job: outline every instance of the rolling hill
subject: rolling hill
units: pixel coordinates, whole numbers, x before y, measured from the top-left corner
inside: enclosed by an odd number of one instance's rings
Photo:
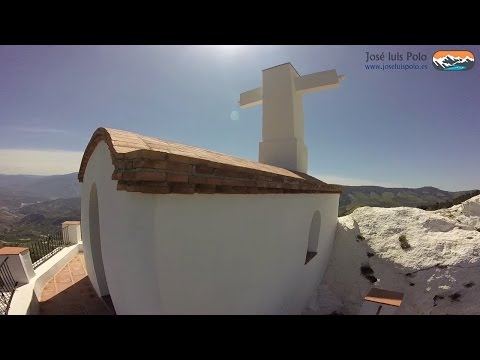
[[[13,210],[20,208],[26,204],[30,204],[44,201],[49,200],[49,198],[32,192],[20,190],[16,190],[8,188],[0,187],[0,209]]]
[[[438,189],[434,187],[410,188],[387,188],[376,186],[344,186],[344,191],[340,198],[339,211],[339,215],[342,216],[351,212],[357,208],[362,206],[383,207],[395,207],[404,206],[411,207],[426,206],[453,200],[455,198],[459,196],[472,191],[467,191],[451,192]]]
[[[80,198],[70,198],[66,199],[57,199],[21,206],[23,207],[11,211],[4,209],[0,209],[0,241],[10,242],[20,239],[28,239],[32,240],[38,238],[42,235],[57,233],[61,228],[61,224],[65,221],[80,220]]]
[[[69,173],[71,174],[44,176],[20,175],[0,175],[0,190],[7,191],[12,191],[16,193],[23,193],[40,197],[45,200],[60,198],[66,198],[79,197],[81,192],[81,185],[77,180],[78,173]]]
[[[12,228],[21,217],[19,215],[9,211],[9,210],[2,208],[0,208],[0,234],[1,234],[12,229]]]
[[[80,220],[80,197],[74,197],[76,198],[58,199],[46,201],[40,203],[32,204],[24,206],[18,210],[18,213],[25,215],[38,214],[43,216],[47,218],[62,217],[66,217],[71,219],[69,220]]]
[[[44,233],[59,231],[61,222],[68,220],[80,220],[80,198],[81,186],[77,179],[77,172],[65,175],[43,176],[17,175],[0,175],[0,240],[9,240],[18,237],[33,236]],[[404,188],[387,188],[375,186],[346,186],[340,198],[339,211],[340,216],[350,213],[355,209],[362,206],[389,207],[406,206],[411,207],[428,206],[452,200],[457,197],[471,191],[450,192],[431,187],[424,187],[416,189]]]
[[[80,197],[81,186],[77,179],[77,172],[65,175],[43,176],[19,175],[0,175],[0,247],[2,241],[14,241],[20,239],[34,239],[42,235],[60,231],[62,222],[69,220],[80,220]]]

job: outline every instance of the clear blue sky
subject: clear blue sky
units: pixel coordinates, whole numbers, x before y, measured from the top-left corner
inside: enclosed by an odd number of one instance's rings
[[[82,153],[93,131],[98,127],[112,127],[210,149],[257,161],[258,144],[261,139],[261,107],[242,110],[236,105],[240,93],[261,86],[261,70],[282,63],[291,62],[301,75],[334,68],[346,77],[338,89],[306,95],[304,101],[306,143],[309,149],[309,173],[326,181],[357,185],[375,184],[414,187],[430,185],[449,190],[480,189],[480,63],[468,72],[441,72],[432,68],[431,59],[435,51],[449,49],[469,50],[480,58],[480,47],[443,45],[437,46],[245,46],[241,47],[207,46],[0,46],[0,173],[51,174],[77,171]],[[419,65],[428,64],[427,70],[409,70],[374,71],[365,69],[366,51],[373,53],[424,53],[428,60],[414,62]],[[232,120],[232,111],[238,111],[239,119]],[[396,63],[414,64],[405,59]]]

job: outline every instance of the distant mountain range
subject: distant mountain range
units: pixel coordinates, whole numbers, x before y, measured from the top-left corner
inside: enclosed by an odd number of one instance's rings
[[[70,173],[72,174],[61,175],[43,176],[21,175],[0,175],[0,191],[5,191],[9,190],[14,192],[15,194],[39,197],[43,198],[45,200],[52,200],[58,198],[64,198],[79,197],[81,192],[81,186],[77,179],[78,173]],[[0,202],[0,208],[2,205]]]
[[[17,175],[0,175],[0,245],[2,240],[12,241],[21,238],[35,238],[42,234],[51,233],[59,230],[62,222],[68,220],[80,220],[80,200],[81,186],[77,179],[77,172],[65,175],[43,176]],[[375,186],[345,186],[344,191],[340,197],[339,214],[341,216],[352,211],[358,207],[365,206],[388,207],[406,206],[411,207],[427,206],[450,201],[459,196],[472,191],[449,192],[432,187],[424,187],[416,189],[404,188],[387,188]]]
[[[77,173],[63,175],[43,176],[19,175],[0,175],[0,241],[11,241],[21,239],[33,239],[45,234],[57,232],[61,229],[61,222],[69,220],[80,220],[80,202],[81,186],[77,178]]]
[[[439,203],[450,201],[461,195],[472,192],[475,190],[452,192],[446,191],[433,187],[411,188],[387,188],[375,186],[345,186],[344,191],[340,197],[339,214],[341,216],[351,212],[358,207],[364,206],[381,207],[397,207],[401,206],[412,207],[427,206]]]

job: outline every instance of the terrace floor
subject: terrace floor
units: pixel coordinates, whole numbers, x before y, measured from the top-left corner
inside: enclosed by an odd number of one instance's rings
[[[116,314],[110,298],[106,297],[102,298],[98,297],[87,275],[85,265],[84,255],[80,254],[75,257],[47,283],[43,290],[39,304],[39,315],[111,315]]]

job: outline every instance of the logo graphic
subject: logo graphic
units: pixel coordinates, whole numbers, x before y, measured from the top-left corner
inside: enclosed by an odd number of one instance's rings
[[[464,71],[472,69],[474,65],[475,61],[474,55],[469,51],[447,50],[443,50],[441,51],[437,51],[433,56],[432,62],[434,66],[437,70],[444,71]]]

